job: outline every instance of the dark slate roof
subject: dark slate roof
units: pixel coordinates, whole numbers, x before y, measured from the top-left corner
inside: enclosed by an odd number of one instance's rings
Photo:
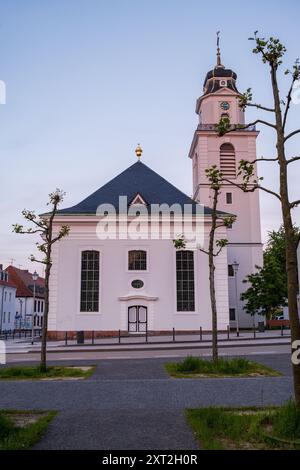
[[[227,79],[227,87],[233,91],[239,93],[236,84],[237,74],[230,69],[226,69],[225,67],[216,67],[207,73],[204,83],[204,95],[211,94],[209,93],[214,93],[224,87],[220,87],[220,81],[223,77]]]
[[[138,161],[78,204],[72,207],[64,209],[58,211],[58,214],[65,215],[96,214],[97,209],[100,204],[112,204],[118,213],[119,196],[126,196],[129,205],[137,194],[141,195],[148,205],[166,203],[170,205],[177,203],[182,207],[186,204],[192,204],[194,214],[196,209],[196,202],[140,161]],[[210,214],[211,210],[205,207],[205,214]]]
[[[220,80],[211,80],[207,85],[206,89],[205,90],[205,94],[214,93],[219,90],[225,88],[222,86],[220,86]],[[239,93],[234,81],[232,80],[228,80],[227,83],[226,87],[230,89],[235,92]]]
[[[209,71],[206,76],[204,83],[204,87],[205,86],[207,81],[212,78],[233,78],[233,80],[236,80],[237,78],[237,74],[233,71],[231,69],[227,69],[222,67],[215,67],[214,69]]]

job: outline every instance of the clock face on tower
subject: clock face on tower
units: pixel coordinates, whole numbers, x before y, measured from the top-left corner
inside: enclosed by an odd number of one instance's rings
[[[226,111],[229,110],[230,106],[228,102],[226,101],[222,101],[220,105],[221,109]]]

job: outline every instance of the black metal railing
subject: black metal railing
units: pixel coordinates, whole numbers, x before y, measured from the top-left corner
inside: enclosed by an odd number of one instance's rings
[[[146,331],[131,333],[127,331],[118,330],[117,334],[109,337],[100,334],[94,331],[81,331],[76,334],[65,332],[64,337],[64,343],[66,346],[76,344],[109,346],[118,345],[137,345],[146,344],[155,345],[173,343],[211,343],[212,337],[211,331],[206,331],[200,326],[198,331],[191,331],[185,332],[181,330],[176,330],[174,326],[171,330],[161,332],[149,331],[146,324]],[[267,338],[258,327],[253,327],[252,330],[244,330],[240,331],[238,336],[236,329],[231,329],[228,325],[225,330],[220,330],[217,332],[218,340],[221,341],[235,340],[238,338],[242,340],[249,340]],[[282,326],[277,335],[269,336],[269,338],[290,337],[289,330],[285,332]]]
[[[254,125],[252,125],[248,127],[242,127],[245,126],[241,124],[240,127],[235,127],[235,125],[231,125],[230,128],[235,130],[235,132],[251,132],[256,131],[256,126]],[[202,131],[200,130],[209,131],[216,131],[216,128],[217,124],[199,124],[197,128],[197,130]]]
[[[2,330],[2,332],[0,332],[0,339],[2,340],[6,340],[13,339],[11,340],[17,339],[28,338],[28,339],[32,337],[32,330],[30,329],[14,329],[12,330]],[[34,337],[36,338],[40,338],[42,333],[41,327],[36,329],[34,329]]]

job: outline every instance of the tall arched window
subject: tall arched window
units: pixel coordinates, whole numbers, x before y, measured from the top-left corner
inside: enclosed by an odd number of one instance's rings
[[[225,178],[231,178],[235,179],[236,177],[236,166],[235,151],[233,145],[229,143],[225,143],[221,145],[220,150],[220,169],[222,173]]]
[[[187,251],[176,251],[176,271],[177,293],[177,311],[182,312],[186,311],[190,312],[195,311],[195,298],[194,275],[194,252],[186,250]]]
[[[136,271],[143,270],[147,270],[147,252],[144,250],[132,250],[128,252],[128,270],[132,270]]]
[[[87,250],[89,251],[83,251],[81,257],[81,289],[80,312],[95,312],[99,311],[99,252],[97,251]]]

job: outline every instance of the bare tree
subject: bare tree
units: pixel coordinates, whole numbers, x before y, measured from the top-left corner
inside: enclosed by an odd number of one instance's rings
[[[68,225],[62,225],[58,231],[57,235],[53,236],[53,222],[59,206],[63,201],[65,193],[57,188],[56,191],[49,194],[49,202],[46,204],[51,206],[51,211],[47,214],[41,216],[37,216],[34,211],[23,210],[22,214],[27,221],[31,222],[35,226],[25,229],[22,224],[13,224],[13,231],[20,234],[34,234],[39,233],[44,241],[40,243],[35,243],[38,249],[44,256],[44,258],[40,260],[33,255],[29,256],[31,261],[41,263],[45,265],[45,305],[43,317],[41,352],[40,371],[46,371],[47,367],[46,359],[47,349],[48,318],[49,308],[49,283],[52,264],[51,256],[52,250],[52,245],[68,235],[70,229]]]
[[[222,174],[215,164],[205,171],[210,184],[210,188],[212,192],[211,223],[209,235],[208,249],[199,248],[200,251],[208,255],[209,269],[210,301],[211,299],[212,327],[212,355],[213,361],[218,361],[218,325],[217,321],[218,317],[216,300],[215,277],[215,259],[221,252],[223,248],[227,246],[229,240],[225,239],[216,239],[216,232],[219,228],[231,226],[236,220],[236,216],[232,215],[221,216],[217,209],[219,197],[221,191],[222,181]],[[177,249],[185,248],[186,244],[184,237],[174,240],[174,244]]]
[[[251,39],[256,43],[252,53],[259,55],[264,63],[269,67],[270,73],[273,101],[272,106],[266,106],[252,102],[252,93],[250,88],[238,98],[240,108],[244,110],[248,107],[254,107],[272,116],[273,120],[258,119],[246,125],[231,125],[228,118],[221,119],[217,127],[220,136],[239,129],[245,129],[257,124],[261,124],[274,130],[276,137],[276,156],[272,158],[261,158],[250,161],[240,160],[239,165],[239,175],[241,179],[240,183],[224,180],[240,188],[245,192],[251,192],[259,189],[277,198],[281,205],[282,217],[286,240],[286,264],[288,283],[288,304],[291,333],[292,351],[294,342],[300,339],[300,326],[297,302],[298,286],[297,263],[297,244],[295,240],[292,216],[292,209],[300,204],[300,200],[290,201],[288,179],[288,167],[293,163],[300,160],[300,156],[286,157],[286,143],[293,137],[300,133],[300,129],[287,132],[287,126],[289,113],[293,96],[294,87],[300,78],[300,67],[298,58],[294,64],[292,70],[286,70],[284,75],[291,76],[286,98],[282,100],[278,83],[278,70],[282,63],[282,59],[286,51],[285,46],[276,38],[271,37],[267,39],[259,37],[257,30]],[[279,191],[276,192],[262,185],[262,178],[255,178],[255,163],[259,162],[272,162],[279,165]],[[293,364],[294,389],[296,405],[300,408],[300,365]]]

